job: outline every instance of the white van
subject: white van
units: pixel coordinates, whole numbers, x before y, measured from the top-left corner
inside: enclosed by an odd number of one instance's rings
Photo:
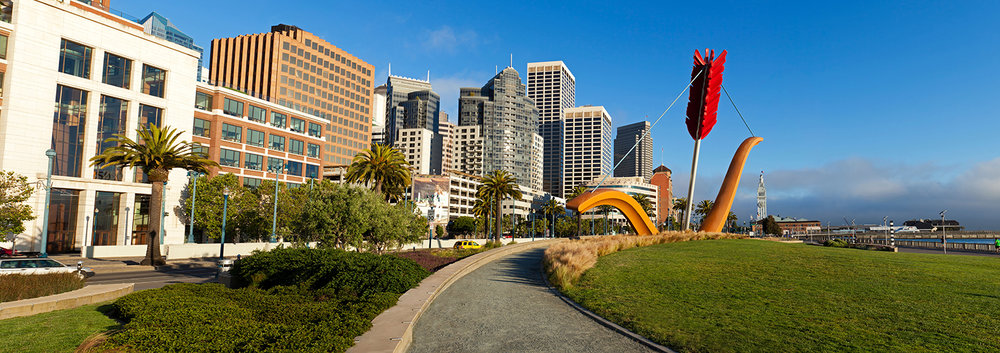
[[[18,259],[0,259],[0,275],[9,274],[22,274],[26,275],[37,274],[60,273],[78,273],[85,277],[90,277],[94,275],[93,269],[85,267],[77,268],[77,266],[67,266],[55,260],[46,258],[20,258]]]

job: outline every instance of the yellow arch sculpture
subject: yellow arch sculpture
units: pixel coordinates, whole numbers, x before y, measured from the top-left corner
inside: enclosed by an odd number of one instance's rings
[[[658,233],[657,229],[647,216],[639,204],[629,195],[616,190],[606,189],[599,189],[595,191],[588,191],[567,202],[566,207],[575,211],[583,213],[595,207],[605,205],[614,207],[621,211],[640,235],[649,235]],[[729,214],[746,160],[751,149],[764,139],[755,136],[745,139],[734,155],[713,207],[702,223],[699,231],[708,232],[720,232]]]
[[[639,235],[651,235],[658,232],[655,226],[635,199],[628,195],[620,191],[608,189],[599,189],[595,191],[588,191],[573,199],[566,203],[566,207],[575,211],[582,213],[587,211],[595,207],[605,205],[614,207],[623,213],[636,230]]]

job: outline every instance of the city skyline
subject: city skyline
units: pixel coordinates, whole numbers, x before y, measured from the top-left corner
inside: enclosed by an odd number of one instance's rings
[[[755,211],[755,185],[747,184],[762,169],[768,174],[771,213],[837,222],[845,215],[874,222],[887,215],[896,219],[930,217],[946,207],[952,216],[975,229],[1000,227],[992,215],[1000,198],[1000,189],[990,186],[1000,178],[1000,160],[991,154],[990,132],[1000,125],[992,116],[988,88],[1000,71],[983,66],[975,76],[955,64],[955,50],[973,51],[976,57],[989,57],[1000,49],[992,44],[990,13],[997,13],[997,4],[874,4],[857,2],[790,7],[779,3],[764,6],[720,5],[707,11],[692,12],[693,4],[630,6],[567,6],[560,4],[511,4],[504,10],[525,15],[515,21],[524,26],[498,24],[505,19],[472,20],[449,10],[460,6],[485,11],[488,4],[439,3],[415,10],[391,5],[302,3],[314,11],[299,11],[294,7],[278,8],[261,15],[252,1],[238,8],[227,2],[206,3],[200,12],[228,11],[245,21],[206,23],[180,3],[150,3],[118,0],[114,7],[138,15],[157,10],[204,46],[214,37],[258,32],[261,27],[281,23],[295,24],[328,39],[375,66],[375,82],[384,82],[389,61],[402,75],[423,77],[428,69],[444,108],[455,121],[458,87],[476,86],[495,73],[488,70],[509,65],[512,52],[514,67],[523,72],[528,61],[563,60],[578,78],[577,105],[603,103],[615,118],[615,127],[648,119],[654,122],[690,74],[690,56],[695,48],[728,49],[730,56],[724,84],[756,133],[766,138],[748,162],[734,210],[742,220]],[[738,142],[749,134],[726,98],[722,99],[717,129],[703,145],[698,199],[714,198],[713,180],[720,179]],[[685,189],[692,145],[682,130],[683,111],[674,107],[654,129],[654,165],[665,164],[675,170],[676,189]],[[604,26],[566,28],[540,19],[557,10],[570,21],[597,18]],[[942,117],[961,116],[979,127],[967,131],[957,124],[944,124]],[[334,13],[369,12],[374,16],[324,21]],[[534,33],[547,31],[561,39],[555,43]],[[987,185],[981,192],[968,192],[975,183]],[[870,192],[871,185],[885,185],[881,192]],[[952,92],[942,87],[966,87]],[[834,179],[840,170],[852,170]],[[872,69],[871,62],[886,62]]]

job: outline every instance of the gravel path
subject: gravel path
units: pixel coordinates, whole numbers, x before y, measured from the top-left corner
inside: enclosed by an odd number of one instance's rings
[[[544,249],[535,249],[506,257],[487,264],[457,281],[442,293],[422,315],[414,328],[411,352],[650,352],[648,348],[597,323],[566,304],[548,289],[541,276],[541,260]]]

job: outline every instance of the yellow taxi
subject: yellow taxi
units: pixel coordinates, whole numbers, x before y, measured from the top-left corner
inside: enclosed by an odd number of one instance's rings
[[[482,247],[482,246],[477,243],[473,241],[459,241],[455,243],[454,248],[457,249],[478,249]]]

